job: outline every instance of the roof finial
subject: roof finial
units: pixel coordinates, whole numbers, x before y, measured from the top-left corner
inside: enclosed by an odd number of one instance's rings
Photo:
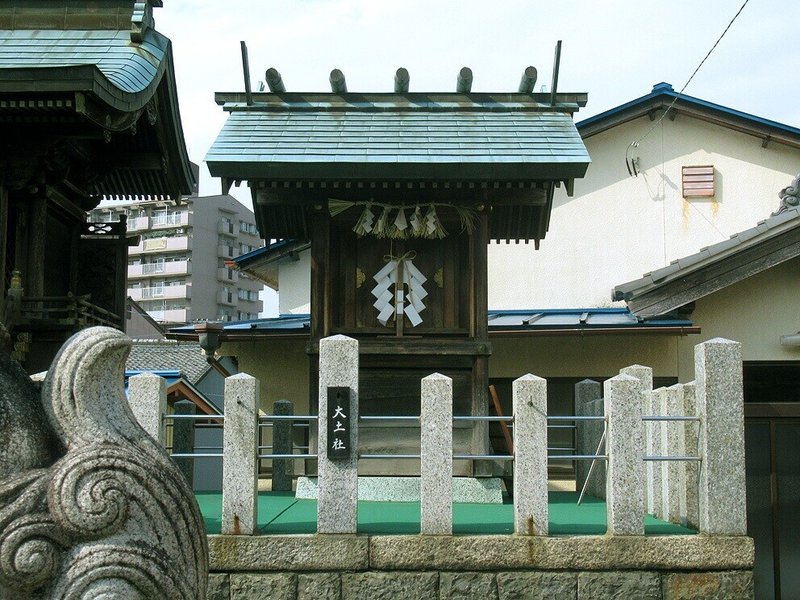
[[[329,79],[331,87],[332,92],[335,93],[342,94],[347,92],[347,89],[345,77],[342,71],[338,69],[333,69],[330,74]]]
[[[399,67],[396,72],[394,82],[394,89],[396,93],[407,93],[409,90],[410,76],[408,71],[404,67]]]
[[[779,192],[780,206],[771,216],[776,216],[792,208],[800,206],[800,174],[798,174],[792,181],[790,185],[784,188]]]
[[[135,2],[131,19],[131,30],[130,37],[132,42],[137,43],[141,43],[147,30],[155,27],[152,10],[154,6],[161,6],[161,0],[145,0]]]
[[[457,80],[457,87],[456,91],[459,93],[470,93],[472,85],[473,79],[473,75],[472,70],[468,67],[463,67],[460,71]]]

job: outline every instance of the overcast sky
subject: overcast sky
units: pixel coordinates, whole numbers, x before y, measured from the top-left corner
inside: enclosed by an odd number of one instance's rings
[[[650,92],[654,84],[666,80],[678,92],[742,5],[743,0],[564,0],[544,2],[523,0],[168,0],[155,12],[156,28],[172,40],[182,121],[190,158],[201,165],[200,195],[220,194],[220,181],[211,178],[202,160],[226,119],[222,110],[213,102],[214,91],[244,91],[239,40],[247,42],[254,90],[269,66],[279,69],[288,91],[329,91],[328,76],[333,67],[344,71],[350,92],[392,91],[394,71],[401,65],[409,70],[411,91],[454,91],[458,69],[468,65],[474,73],[473,91],[498,92],[515,91],[524,67],[534,65],[539,73],[538,87],[550,84],[555,43],[563,40],[558,90],[589,93],[589,104],[575,116],[578,121]],[[800,20],[800,0],[751,0],[684,93],[800,128],[800,48],[796,33]],[[249,190],[244,186],[231,192],[250,207]],[[266,299],[265,313],[276,313],[274,296]]]
[[[244,90],[239,41],[247,41],[254,90],[269,66],[278,68],[289,91],[329,91],[328,76],[333,67],[344,71],[350,91],[392,91],[394,71],[402,65],[410,71],[412,91],[454,91],[457,72],[463,65],[473,69],[475,91],[514,91],[525,66],[534,65],[539,73],[538,87],[550,84],[555,42],[563,39],[559,91],[589,92],[589,104],[576,115],[577,121],[650,92],[654,83],[666,81],[679,91],[739,8],[744,0],[639,1],[619,0],[565,0],[545,2],[514,0],[225,0],[168,0],[155,13],[157,28],[173,41],[181,113],[190,159],[201,164],[201,195],[219,194],[219,181],[211,179],[202,160],[225,120],[224,112],[213,102],[213,92]],[[751,0],[684,93],[797,127],[800,123],[800,48],[795,33],[800,22],[800,3],[796,0]],[[249,204],[246,188],[233,192]]]

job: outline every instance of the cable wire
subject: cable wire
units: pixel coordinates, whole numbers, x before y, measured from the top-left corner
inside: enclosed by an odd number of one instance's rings
[[[631,166],[630,152],[632,148],[638,147],[641,142],[645,140],[660,123],[669,112],[688,86],[694,77],[706,61],[710,56],[749,2],[749,0],[745,0],[711,48],[700,62],[681,89],[667,108],[642,137],[638,140],[630,143],[626,150],[625,161],[629,171],[632,175],[638,176],[635,165],[633,165],[633,171],[631,171]]]

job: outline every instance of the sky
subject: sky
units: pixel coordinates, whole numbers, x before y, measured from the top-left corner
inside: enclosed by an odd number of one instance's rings
[[[515,92],[523,69],[531,64],[538,69],[537,89],[551,82],[555,42],[563,40],[558,91],[588,93],[589,103],[574,116],[578,121],[649,93],[655,83],[666,81],[679,91],[742,5],[744,0],[566,0],[544,2],[533,0],[228,0],[164,0],[164,7],[155,11],[156,28],[172,40],[182,122],[190,158],[201,165],[200,195],[220,194],[220,180],[211,178],[202,160],[225,121],[225,113],[214,103],[214,91],[244,91],[240,40],[247,42],[253,90],[269,67],[278,68],[288,91],[329,92],[328,76],[333,67],[344,71],[349,91],[370,92],[391,91],[397,67],[409,69],[411,91],[454,91],[458,72],[465,65],[474,71],[473,92]],[[751,0],[687,88],[686,94],[800,128],[800,47],[794,33],[800,23],[800,3],[796,0]],[[231,192],[250,207],[249,190],[244,186]]]

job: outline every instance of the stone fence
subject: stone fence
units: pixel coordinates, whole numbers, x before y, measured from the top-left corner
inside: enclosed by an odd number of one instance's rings
[[[636,365],[624,369],[602,385],[588,380],[576,384],[576,456],[561,457],[578,461],[577,484],[585,484],[591,494],[606,500],[608,535],[644,535],[644,514],[689,526],[705,534],[738,536],[746,534],[742,381],[740,344],[718,338],[696,346],[696,382],[652,390],[652,369]],[[293,456],[318,458],[318,534],[357,534],[358,444],[358,341],[335,335],[320,342],[319,414],[318,419],[318,454]],[[288,461],[292,451],[286,427],[291,427],[291,407],[276,406],[276,415],[258,417],[259,381],[243,373],[226,379],[224,401],[222,534],[255,534],[257,525],[258,457]],[[513,382],[513,474],[514,530],[517,535],[548,536],[547,467],[547,399],[545,379],[527,374]],[[452,535],[452,430],[452,381],[447,376],[433,374],[421,380],[420,531],[423,535]],[[130,402],[142,426],[163,444],[166,406],[164,383],[159,377],[145,374],[130,378]],[[263,420],[272,419],[276,428],[273,454],[259,454],[259,431]],[[287,488],[285,465],[275,465],[279,487]]]

